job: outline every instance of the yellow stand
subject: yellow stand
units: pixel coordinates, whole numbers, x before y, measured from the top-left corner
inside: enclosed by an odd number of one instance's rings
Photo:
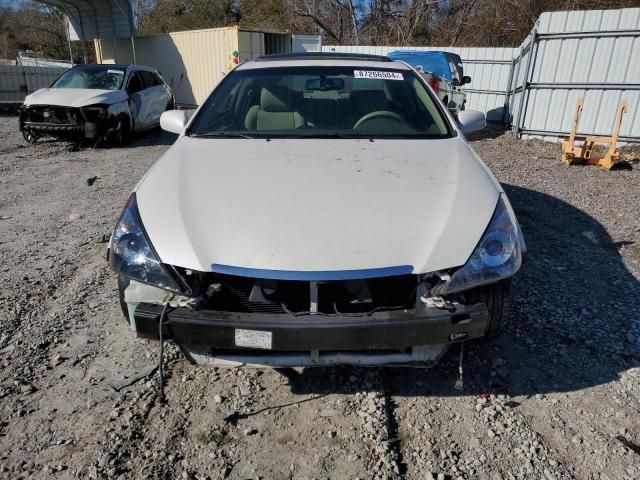
[[[624,100],[619,103],[615,127],[611,137],[580,136],[576,134],[579,121],[583,108],[584,102],[584,98],[580,98],[578,101],[572,129],[569,137],[565,138],[562,144],[562,162],[568,165],[579,164],[597,165],[603,168],[612,169],[616,164],[620,162],[620,153],[617,149],[617,142],[621,126],[623,114],[627,111],[627,102]],[[592,156],[593,148],[596,143],[606,144],[610,145],[604,157],[596,157]],[[575,141],[583,142],[581,146],[575,146]]]

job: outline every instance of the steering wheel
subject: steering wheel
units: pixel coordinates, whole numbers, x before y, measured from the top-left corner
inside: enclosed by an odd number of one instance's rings
[[[394,112],[388,111],[375,111],[367,114],[360,118],[354,125],[353,129],[356,130],[360,127],[367,122],[378,119],[382,119],[382,118],[402,123],[406,123],[405,122],[404,118],[398,114]]]

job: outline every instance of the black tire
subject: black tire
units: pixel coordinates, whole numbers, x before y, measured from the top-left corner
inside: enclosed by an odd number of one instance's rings
[[[486,305],[489,313],[489,324],[484,338],[490,340],[499,336],[505,328],[508,323],[510,315],[511,299],[511,279],[507,279],[493,284],[477,288],[467,296],[473,302],[483,301]]]
[[[38,140],[39,136],[39,135],[35,133],[28,129],[26,129],[22,131],[23,138],[24,138],[27,143],[34,144]]]
[[[118,282],[119,300],[122,311],[124,316],[127,323],[130,323],[129,314],[127,305],[125,301],[124,292],[130,283],[130,279],[119,274],[118,278]]]
[[[112,138],[114,144],[119,147],[125,146],[130,138],[131,134],[131,128],[129,120],[126,116],[122,116],[118,118],[118,123],[116,129]]]

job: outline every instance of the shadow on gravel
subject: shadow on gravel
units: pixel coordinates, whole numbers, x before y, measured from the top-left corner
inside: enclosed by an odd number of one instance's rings
[[[164,131],[159,128],[148,131],[134,134],[124,148],[133,148],[153,146],[164,145],[172,145],[178,137],[178,135]]]
[[[494,123],[487,123],[487,126],[483,129],[474,133],[470,134],[466,136],[469,141],[477,141],[485,139],[494,139],[501,136],[510,129],[502,124]]]
[[[464,391],[454,389],[457,374],[459,346],[455,346],[438,365],[431,369],[389,368],[379,369],[391,394],[402,396],[431,395],[453,396],[489,393],[530,396],[540,393],[575,391],[614,381],[626,370],[640,366],[639,339],[632,334],[634,321],[640,323],[640,284],[626,268],[617,250],[626,242],[614,243],[602,225],[590,216],[559,199],[542,193],[510,185],[504,185],[523,226],[529,252],[526,263],[514,282],[513,310],[510,325],[501,337],[489,343],[470,343],[466,345],[464,360]],[[352,393],[363,384],[348,381],[349,377],[362,375],[362,368],[308,369],[289,378],[292,391],[299,394],[340,392]]]

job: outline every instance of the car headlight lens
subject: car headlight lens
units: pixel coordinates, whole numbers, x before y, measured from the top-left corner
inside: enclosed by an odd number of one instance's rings
[[[434,287],[433,293],[439,295],[454,293],[497,281],[514,275],[521,266],[524,241],[514,213],[508,200],[505,195],[501,194],[492,218],[483,236],[468,261],[451,276],[450,280]]]
[[[145,233],[138,211],[135,194],[132,194],[121,216],[116,225],[109,244],[109,259],[112,269],[120,274],[138,281],[175,292],[182,293],[182,289],[173,277],[169,274],[164,266],[160,261]]]
[[[107,107],[100,105],[93,106],[87,107],[82,108],[83,113],[87,121],[95,123],[96,122],[102,120],[106,117],[107,113]]]

